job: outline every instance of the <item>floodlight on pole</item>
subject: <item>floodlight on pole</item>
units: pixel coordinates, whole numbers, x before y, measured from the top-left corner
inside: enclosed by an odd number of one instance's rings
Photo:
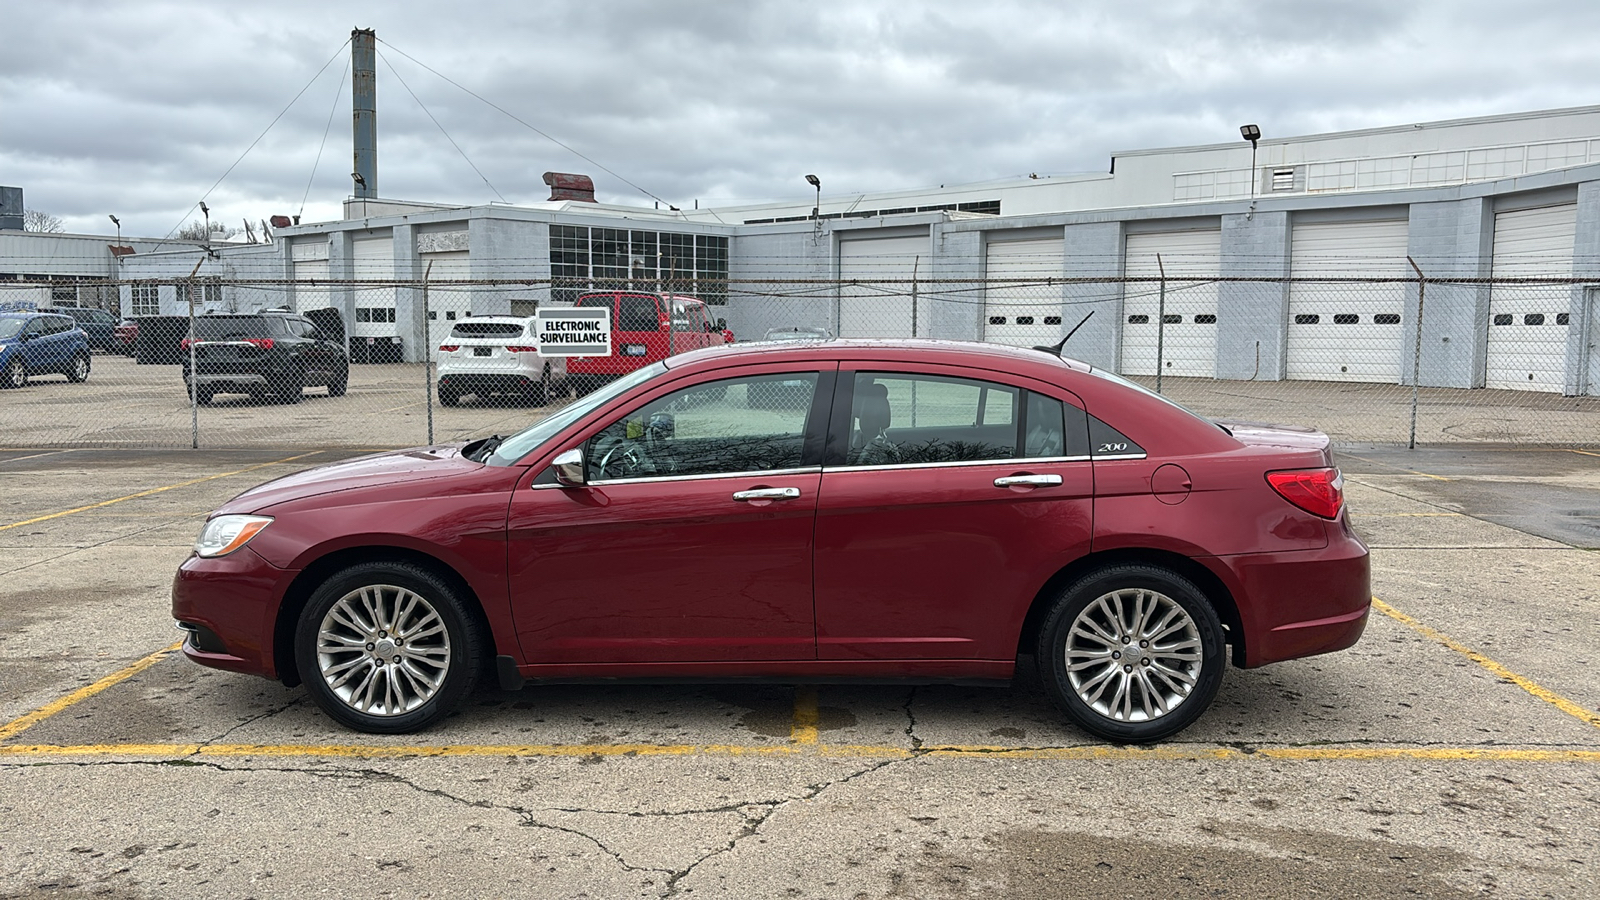
[[[1240,131],[1242,138],[1250,142],[1252,147],[1252,157],[1250,173],[1250,196],[1252,212],[1254,207],[1254,196],[1257,177],[1256,164],[1257,144],[1261,137],[1261,131],[1258,125],[1252,124],[1240,126]]]

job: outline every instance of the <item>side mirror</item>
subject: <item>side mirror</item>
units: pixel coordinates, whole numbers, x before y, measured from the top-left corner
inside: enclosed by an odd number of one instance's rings
[[[584,486],[586,482],[584,456],[581,448],[573,448],[558,455],[552,462],[557,482],[563,486],[574,487]]]

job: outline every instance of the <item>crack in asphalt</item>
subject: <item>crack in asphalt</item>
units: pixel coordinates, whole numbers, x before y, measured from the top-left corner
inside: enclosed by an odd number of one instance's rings
[[[220,734],[201,743],[200,746],[205,747],[223,743],[225,739],[240,729],[260,721],[274,717],[300,704],[304,698],[299,695],[277,708],[267,710],[261,713],[243,720],[228,728]]]
[[[807,789],[798,796],[775,802],[761,816],[749,817],[739,834],[732,837],[722,846],[707,853],[683,869],[672,873],[668,879],[665,892],[660,896],[667,898],[679,896],[679,883],[691,874],[699,866],[711,858],[732,851],[740,841],[759,833],[761,827],[782,808],[796,801],[807,801],[815,798],[831,787],[845,784],[893,765],[920,757],[920,753],[912,757],[877,761],[843,777],[808,785]]]
[[[923,740],[915,734],[917,722],[914,712],[912,708],[918,688],[914,686],[909,689],[903,708],[908,720],[908,724],[904,730],[911,742],[913,752],[921,750],[923,746]]]

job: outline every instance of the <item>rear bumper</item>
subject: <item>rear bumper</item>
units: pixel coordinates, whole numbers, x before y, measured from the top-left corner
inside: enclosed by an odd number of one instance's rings
[[[1245,649],[1243,667],[1252,667],[1346,649],[1356,643],[1364,631],[1371,607],[1370,562],[1369,552],[1343,521],[1329,524],[1330,542],[1321,550],[1208,558],[1201,561],[1232,588],[1243,628]]]
[[[185,623],[203,631],[189,629],[182,650],[188,658],[200,664],[219,669],[272,678],[277,677],[273,639],[280,600],[297,572],[276,568],[246,547],[225,557],[209,559],[192,556],[179,567],[172,586],[172,616],[182,628]]]
[[[463,394],[480,392],[510,394],[527,392],[539,383],[539,376],[522,373],[515,374],[491,372],[466,372],[458,371],[440,375],[438,381],[440,389],[449,389]]]

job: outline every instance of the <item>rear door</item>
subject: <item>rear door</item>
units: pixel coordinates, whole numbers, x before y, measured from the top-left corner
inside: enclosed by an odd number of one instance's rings
[[[841,395],[835,399],[818,511],[816,541],[816,603],[819,659],[1013,659],[1023,615],[1035,594],[1053,573],[1088,551],[1092,532],[1093,474],[1088,454],[1086,418],[1080,403],[1070,392],[1035,383],[1006,383],[998,373],[951,367],[850,368],[848,363],[840,371]],[[888,422],[874,407],[886,405]]]
[[[561,486],[532,469],[512,499],[508,525],[508,565],[517,635],[526,660],[530,664],[667,663],[813,659],[815,655],[812,574],[812,542],[826,409],[813,409],[814,397],[830,398],[834,363],[793,363],[745,367],[739,376],[717,380],[702,378],[661,387],[626,412],[599,423],[578,439],[586,455],[589,483],[580,487]],[[751,401],[786,384],[804,381],[814,390],[797,404],[766,406]]]

